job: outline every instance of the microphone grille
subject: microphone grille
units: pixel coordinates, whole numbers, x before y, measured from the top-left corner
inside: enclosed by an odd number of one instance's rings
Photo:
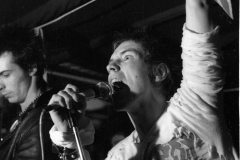
[[[113,92],[113,90],[111,86],[106,82],[100,82],[97,84],[98,90],[99,88],[99,93],[97,94],[100,94],[96,96],[99,98],[105,100],[109,99]]]

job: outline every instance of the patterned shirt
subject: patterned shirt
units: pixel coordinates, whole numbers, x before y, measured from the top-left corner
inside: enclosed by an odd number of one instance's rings
[[[148,155],[147,160],[165,160],[169,159],[178,160],[186,160],[199,159],[200,156],[202,160],[208,160],[209,158],[208,151],[208,147],[206,143],[201,140],[198,136],[191,132],[187,134],[182,134],[182,136],[176,137],[175,137],[170,141],[167,143],[162,145],[160,144],[153,148],[151,152]]]
[[[209,148],[208,144],[204,142],[201,138],[189,130],[184,127],[176,127],[174,130],[174,135],[171,140],[163,144],[160,143],[166,140],[164,140],[155,135],[159,133],[159,131],[156,126],[162,123],[158,121],[154,127],[150,131],[143,141],[140,140],[136,131],[135,131],[129,136],[114,147],[108,154],[107,160],[192,160],[194,159],[209,160],[210,156],[208,152]]]

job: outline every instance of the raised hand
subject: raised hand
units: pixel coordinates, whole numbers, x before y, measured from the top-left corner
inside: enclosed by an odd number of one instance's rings
[[[209,12],[209,11],[211,8],[212,4],[216,3],[215,2],[214,0],[186,0],[186,24],[187,28],[195,32],[200,33],[205,33],[213,30],[213,24],[211,15]]]

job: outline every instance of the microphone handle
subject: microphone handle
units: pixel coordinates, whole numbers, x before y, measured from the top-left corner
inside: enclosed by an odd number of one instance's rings
[[[78,123],[75,115],[73,114],[77,113],[73,110],[68,110],[67,119],[68,117],[68,122],[71,128],[79,126],[78,125]]]

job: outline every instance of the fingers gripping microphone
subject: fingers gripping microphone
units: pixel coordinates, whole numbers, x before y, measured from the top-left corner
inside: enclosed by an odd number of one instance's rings
[[[85,96],[86,100],[95,99],[93,98],[98,98],[104,100],[105,100],[109,99],[113,92],[113,90],[109,84],[105,82],[99,82],[98,84],[90,88],[84,90],[79,93],[83,93]],[[48,106],[44,109],[47,113],[48,112],[54,109],[59,108],[59,104],[52,104]]]

